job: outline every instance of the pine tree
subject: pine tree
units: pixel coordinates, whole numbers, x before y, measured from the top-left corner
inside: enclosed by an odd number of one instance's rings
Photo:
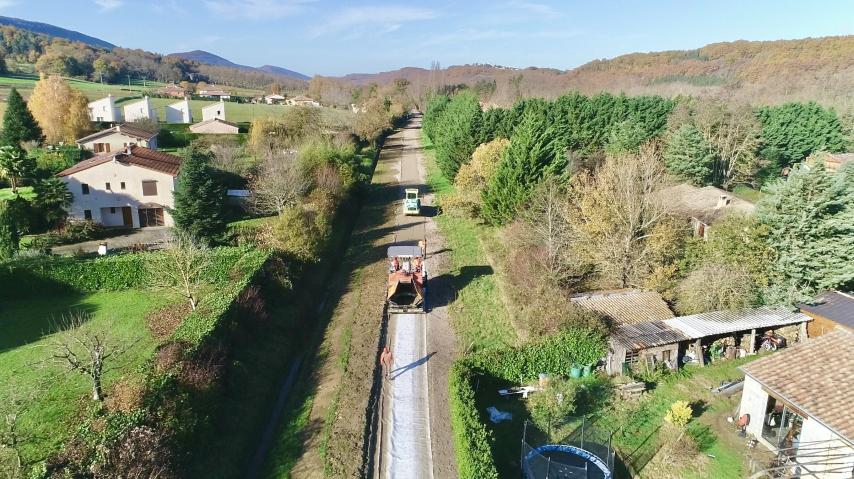
[[[19,237],[17,221],[16,221],[14,208],[6,201],[0,201],[0,261],[12,258],[19,248]]]
[[[762,124],[762,156],[768,160],[776,163],[780,167],[789,166],[801,161],[811,154],[818,151],[838,152],[844,151],[846,144],[844,129],[834,109],[826,109],[814,102],[808,103],[793,103],[763,108],[758,111],[758,116]]]
[[[12,88],[8,97],[7,106],[3,119],[3,130],[0,136],[0,144],[20,148],[23,142],[32,141],[37,141],[41,139],[42,133],[36,121],[27,107],[26,103],[16,89]]]
[[[198,241],[209,244],[221,241],[226,225],[224,214],[225,187],[217,182],[212,169],[209,165],[209,155],[195,147],[191,147],[187,152],[181,166],[177,188],[174,194],[174,207],[171,211],[176,227]]]
[[[769,195],[759,204],[757,214],[758,220],[769,227],[768,242],[776,253],[768,297],[771,302],[792,303],[809,299],[816,293],[826,289],[839,288],[845,289],[854,286],[854,167],[845,166],[834,174],[819,165],[810,169],[796,167],[787,179],[778,181],[769,188]]]
[[[431,138],[435,143],[437,164],[446,178],[453,180],[460,166],[469,161],[473,152],[477,146],[481,128],[482,115],[477,98],[470,93],[464,92],[454,96],[447,105],[436,123],[431,128],[432,134]]]
[[[664,154],[664,160],[668,171],[680,179],[699,186],[707,185],[711,181],[716,157],[712,147],[697,128],[690,124],[684,124],[668,137]]]
[[[533,111],[527,114],[512,136],[509,147],[505,150],[503,158],[489,184],[483,193],[483,214],[486,220],[493,224],[499,225],[509,223],[515,216],[517,211],[526,201],[535,187],[547,175],[562,175],[566,167],[566,155],[556,153],[554,132],[545,116]]]

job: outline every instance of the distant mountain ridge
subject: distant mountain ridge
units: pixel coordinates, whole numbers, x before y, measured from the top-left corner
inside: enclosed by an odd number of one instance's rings
[[[208,65],[235,68],[248,71],[253,71],[302,80],[310,80],[309,76],[282,67],[267,65],[258,68],[235,63],[222,57],[206,51],[200,50],[192,50],[194,51],[172,53],[166,56],[172,56]]]
[[[602,91],[632,95],[655,94],[670,97],[684,95],[727,98],[750,103],[774,104],[787,101],[817,101],[854,115],[854,104],[850,92],[854,90],[854,35],[769,41],[738,41],[714,43],[696,49],[626,54],[610,59],[594,60],[576,68],[567,70],[534,67],[512,68],[481,64],[453,66],[435,71],[421,68],[407,67],[392,71],[369,74],[352,74],[337,78],[342,82],[353,85],[376,83],[384,84],[402,78],[409,81],[412,89],[466,84],[478,91],[484,104],[507,106],[520,96],[553,98],[572,90],[592,95]]]
[[[7,25],[41,34],[73,41],[78,41],[98,48],[113,49],[116,45],[101,39],[86,35],[79,32],[66,29],[49,24],[10,17],[0,16],[0,25]]]

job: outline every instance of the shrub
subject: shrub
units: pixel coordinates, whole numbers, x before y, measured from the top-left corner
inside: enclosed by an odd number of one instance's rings
[[[449,373],[449,389],[450,411],[459,478],[464,479],[498,479],[498,474],[492,459],[491,444],[493,440],[492,436],[482,422],[475,401],[475,394],[471,384],[474,375],[467,363],[463,360],[455,362]]]
[[[537,378],[540,373],[566,377],[570,376],[570,370],[574,364],[592,364],[605,355],[606,347],[604,335],[599,332],[587,329],[575,328],[520,347],[490,350],[471,357],[472,363],[489,374],[508,381],[529,380]]]
[[[669,423],[679,428],[684,428],[688,423],[692,417],[693,411],[688,401],[680,400],[676,400],[671,406],[663,419]]]
[[[303,262],[313,262],[317,260],[317,256],[326,232],[323,222],[323,216],[311,211],[301,205],[290,205],[284,209],[280,215],[272,222],[264,234],[265,241],[275,248],[286,253]]]
[[[576,398],[579,389],[577,382],[553,377],[545,389],[534,394],[528,399],[527,406],[531,413],[532,420],[541,430],[550,431],[552,424],[559,423],[572,414],[576,409]]]

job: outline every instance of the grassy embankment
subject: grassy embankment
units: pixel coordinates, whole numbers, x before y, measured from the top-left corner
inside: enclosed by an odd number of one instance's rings
[[[353,198],[336,216],[326,253],[320,263],[310,266],[295,278],[288,274],[290,285],[267,285],[265,295],[269,310],[269,319],[262,323],[245,325],[233,334],[229,364],[224,374],[225,392],[218,405],[212,406],[213,432],[193,452],[195,473],[200,477],[221,478],[242,477],[259,443],[260,438],[270,418],[271,409],[295,360],[303,359],[299,377],[292,388],[278,425],[276,438],[264,469],[264,477],[286,477],[302,451],[302,434],[307,426],[313,400],[309,379],[311,371],[306,353],[314,350],[319,340],[318,335],[331,314],[329,305],[319,312],[318,306],[330,288],[327,278],[342,265],[333,260],[346,244],[359,210],[359,201]],[[262,226],[273,218],[267,217],[237,221],[229,225],[229,230],[251,236],[251,230]],[[361,156],[363,172],[370,174],[374,157],[370,154]]]
[[[453,277],[452,284],[458,296],[450,307],[454,329],[466,351],[470,351],[515,344],[521,333],[514,329],[510,315],[502,300],[499,281],[488,256],[487,246],[494,246],[496,232],[491,228],[473,220],[445,215],[439,215],[435,218],[450,254],[450,273]],[[427,183],[441,204],[441,197],[453,193],[454,187],[441,173],[436,165],[433,145],[423,133],[420,140],[427,159]]]
[[[137,290],[126,290],[117,292],[103,292],[53,295],[48,299],[43,297],[6,301],[0,308],[0,372],[0,403],[6,404],[13,399],[24,400],[29,404],[21,415],[18,429],[24,444],[23,453],[26,463],[38,461],[55,451],[71,432],[70,422],[90,393],[92,382],[78,372],[70,372],[60,363],[50,360],[55,348],[53,344],[61,333],[56,332],[64,317],[73,312],[91,313],[91,319],[83,327],[107,332],[106,340],[110,344],[134,344],[119,360],[122,367],[107,374],[104,383],[106,391],[120,376],[136,374],[136,369],[152,354],[157,343],[148,330],[145,319],[148,313],[177,299],[168,294]]]
[[[724,420],[736,405],[738,398],[713,397],[708,391],[722,380],[741,377],[736,367],[748,360],[719,363],[703,369],[689,370],[662,380],[628,414],[622,401],[609,401],[610,394],[604,393],[595,403],[579,405],[579,412],[595,415],[598,430],[615,430],[614,444],[620,456],[642,468],[651,460],[661,445],[660,430],[666,410],[675,400],[688,400],[695,405],[696,416],[688,428],[698,439],[702,454],[714,455],[701,468],[690,466],[681,471],[683,477],[740,477],[743,465],[742,445]],[[456,330],[471,351],[513,342],[518,335],[524,337],[524,331],[515,331],[511,314],[500,299],[501,275],[487,274],[468,282],[459,282],[458,296],[451,306],[451,317]],[[476,401],[482,420],[493,435],[492,454],[500,477],[511,477],[519,474],[519,445],[524,420],[531,418],[523,401],[517,398],[501,398],[494,391],[508,385],[490,382],[489,378],[480,378],[476,392]],[[458,279],[465,267],[496,268],[489,260],[499,258],[496,231],[475,221],[441,214],[436,221],[451,253],[452,268]],[[453,186],[438,172],[429,139],[422,136],[422,143],[428,156],[429,185],[440,197],[453,192]],[[495,425],[485,419],[484,411],[489,405],[513,413],[513,420]],[[565,437],[575,430],[576,424],[567,424],[553,431],[552,438]],[[603,383],[606,391],[608,382],[606,378]]]

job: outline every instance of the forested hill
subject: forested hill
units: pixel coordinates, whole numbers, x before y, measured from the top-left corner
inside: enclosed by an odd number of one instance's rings
[[[219,56],[209,52],[201,50],[195,50],[193,51],[168,54],[168,56],[175,57],[190,61],[212,66],[234,68],[247,71],[285,77],[300,80],[308,80],[310,77],[301,73],[277,66],[267,65],[258,68],[244,65],[238,64]]]
[[[634,53],[610,59],[592,61],[575,69],[565,71],[536,68],[517,69],[486,65],[454,66],[440,70],[409,68],[376,74],[349,75],[340,79],[348,83],[363,84],[372,82],[383,83],[399,78],[406,78],[415,86],[466,84],[476,89],[483,102],[507,105],[520,96],[536,96],[555,97],[568,90],[576,90],[586,93],[602,91],[642,94],[722,96],[757,103],[778,103],[784,101],[816,100],[848,112],[854,111],[854,98],[849,94],[854,88],[854,35],[793,40],[765,41],[739,41],[710,44],[694,50]]]
[[[112,43],[74,31],[44,23],[31,21],[10,17],[0,16],[0,25],[6,25],[52,37],[65,39],[71,41],[80,42],[95,47],[107,49],[112,49],[115,47]]]

